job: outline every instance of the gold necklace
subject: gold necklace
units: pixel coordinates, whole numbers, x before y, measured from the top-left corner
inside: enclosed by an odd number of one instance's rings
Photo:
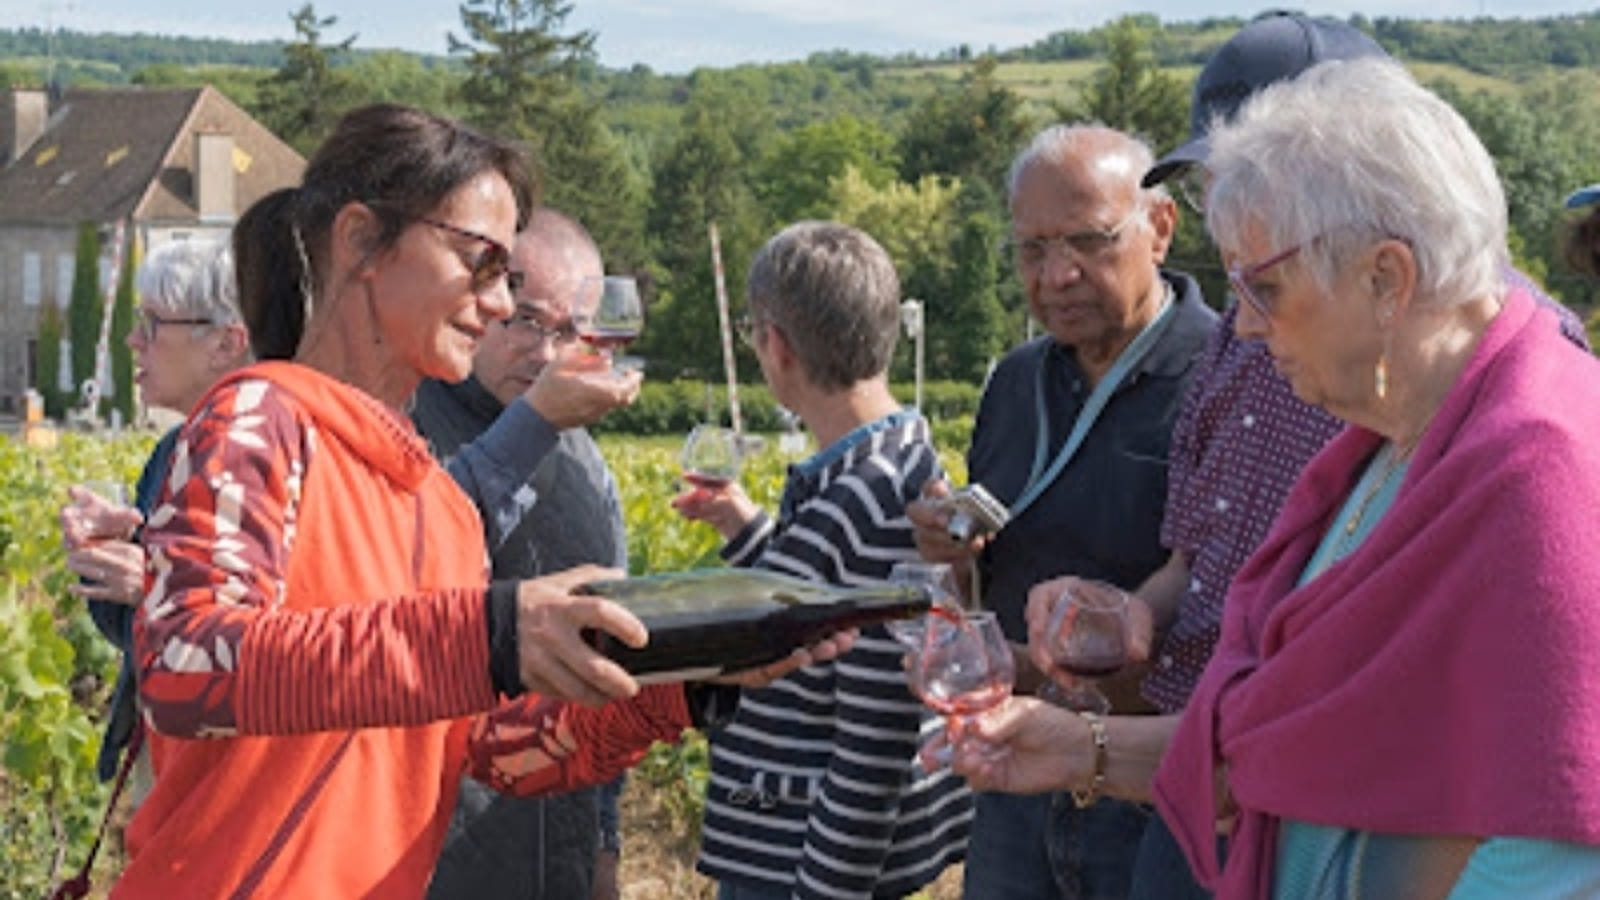
[[[1383,490],[1406,460],[1409,454],[1399,452],[1392,442],[1386,442],[1379,454],[1387,453],[1388,457],[1380,475],[1371,482],[1352,516],[1345,522],[1344,533],[1346,538],[1352,537],[1364,519],[1370,505]]]

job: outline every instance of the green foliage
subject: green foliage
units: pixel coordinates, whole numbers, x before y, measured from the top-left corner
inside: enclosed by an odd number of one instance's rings
[[[1081,89],[1079,103],[1056,107],[1058,114],[1065,121],[1081,120],[1094,121],[1143,137],[1157,148],[1169,148],[1187,138],[1189,98],[1184,86],[1172,75],[1161,70],[1151,50],[1152,32],[1140,26],[1137,17],[1125,16],[1104,30],[1106,62],[1093,75],[1089,84]]]
[[[33,387],[43,396],[46,414],[52,417],[61,417],[64,407],[64,402],[58,383],[61,360],[61,343],[64,336],[64,323],[59,307],[50,302],[41,308],[39,320],[35,377]]]
[[[100,295],[99,272],[99,242],[96,223],[84,222],[79,225],[75,256],[74,275],[67,316],[70,341],[70,368],[74,391],[80,391],[85,383],[95,376],[95,356],[103,320],[103,302]]]
[[[760,162],[753,180],[758,197],[777,223],[788,223],[804,219],[826,218],[830,211],[831,182],[852,168],[868,185],[882,189],[895,179],[898,162],[893,137],[881,128],[850,115],[844,116],[802,126],[775,139]]]
[[[980,179],[993,186],[1000,185],[1010,161],[1034,127],[1023,111],[1023,98],[996,78],[997,61],[988,55],[977,62],[956,84],[942,87],[912,110],[900,139],[901,178],[911,183],[931,174]]]
[[[680,378],[672,381],[646,380],[635,403],[611,413],[590,429],[596,433],[615,436],[668,435],[685,434],[698,423],[726,424],[730,421],[725,384]],[[975,382],[932,381],[924,384],[923,412],[932,420],[975,415],[980,392]],[[781,431],[785,424],[778,405],[764,384],[740,384],[739,399],[745,429],[750,432],[767,433]],[[915,393],[913,384],[901,383],[893,386],[894,395],[903,403],[911,404]]]
[[[465,37],[449,34],[450,52],[463,58],[468,72],[459,89],[468,109],[470,120],[484,128],[504,134],[525,137],[537,133],[537,127],[569,100],[577,62],[591,53],[595,34],[584,30],[567,36],[559,33],[573,5],[555,0],[469,0],[459,9]]]
[[[319,17],[309,1],[289,15],[297,38],[283,47],[283,62],[274,74],[262,82],[255,110],[262,121],[282,139],[303,153],[310,153],[325,135],[337,117],[356,103],[356,86],[348,74],[335,70],[337,59],[349,51],[357,36],[352,35],[332,45],[322,44],[323,33],[337,23],[337,16]]]
[[[135,394],[133,357],[127,339],[133,327],[136,290],[135,277],[139,263],[138,242],[130,235],[125,244],[112,314],[110,343],[112,380],[116,394],[106,401],[120,413],[122,423],[133,423],[135,414]]]
[[[0,438],[0,644],[0,898],[40,897],[65,869],[82,861],[105,801],[105,791],[93,774],[99,736],[98,715],[115,672],[116,656],[94,630],[82,602],[68,595],[56,516],[68,484],[93,476],[133,480],[149,451],[154,436],[133,434],[109,442],[66,432],[54,450],[31,450],[10,437]]]

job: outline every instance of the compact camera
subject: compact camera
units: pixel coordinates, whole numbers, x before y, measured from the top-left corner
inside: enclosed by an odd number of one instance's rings
[[[951,513],[947,526],[947,531],[952,540],[966,544],[977,537],[997,533],[1006,525],[1010,517],[1010,511],[980,484],[973,484],[955,492],[947,498],[946,503]]]

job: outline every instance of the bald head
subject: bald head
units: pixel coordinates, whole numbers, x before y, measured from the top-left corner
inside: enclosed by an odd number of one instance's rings
[[[1014,204],[1021,176],[1030,166],[1041,165],[1053,167],[1074,182],[1093,185],[1102,190],[1110,188],[1118,194],[1139,189],[1139,180],[1150,167],[1155,156],[1147,145],[1131,135],[1102,125],[1056,125],[1041,131],[1014,159],[1007,176],[1008,199]],[[1158,188],[1151,193],[1164,193]]]
[[[492,326],[479,343],[473,366],[474,377],[503,403],[507,403],[527,389],[560,347],[572,334],[572,306],[584,279],[603,277],[604,271],[600,250],[582,224],[555,209],[541,208],[535,210],[513,246],[511,269],[524,273],[524,282],[514,296],[515,310],[508,324]]]

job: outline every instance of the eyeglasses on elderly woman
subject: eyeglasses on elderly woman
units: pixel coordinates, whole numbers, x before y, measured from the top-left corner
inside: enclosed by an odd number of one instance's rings
[[[199,326],[217,324],[213,319],[206,317],[165,317],[150,309],[141,309],[133,326],[133,332],[144,342],[149,343],[155,340],[161,326],[180,325]]]

